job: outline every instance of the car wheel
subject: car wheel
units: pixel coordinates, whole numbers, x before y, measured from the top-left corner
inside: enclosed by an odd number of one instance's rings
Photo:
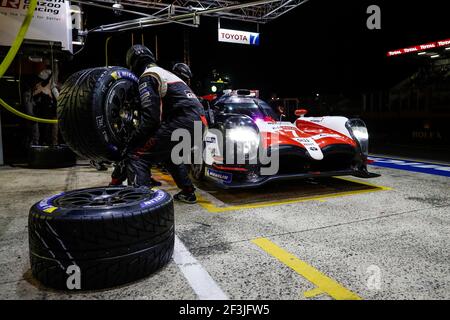
[[[29,215],[29,244],[32,275],[45,286],[58,289],[67,289],[68,267],[75,266],[79,268],[81,290],[105,288],[124,284],[147,276],[164,266],[171,258],[174,246],[174,221],[173,200],[167,192],[161,190],[153,191],[147,188],[117,187],[90,188],[61,193],[40,201],[31,207]]]
[[[117,67],[101,67],[83,70],[74,74],[64,83],[59,97],[57,110],[60,130],[65,141],[79,156],[98,161],[115,161],[119,159],[121,152],[129,138],[139,124],[140,116],[140,106],[138,92],[138,80],[135,75],[125,68]]]

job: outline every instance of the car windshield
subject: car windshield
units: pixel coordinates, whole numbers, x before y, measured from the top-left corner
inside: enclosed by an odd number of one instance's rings
[[[274,120],[277,119],[276,113],[273,110],[269,105],[262,101],[247,101],[243,102],[226,102],[219,106],[219,111],[225,113],[245,114],[253,119],[258,119],[256,118],[263,119],[269,117],[273,118]]]

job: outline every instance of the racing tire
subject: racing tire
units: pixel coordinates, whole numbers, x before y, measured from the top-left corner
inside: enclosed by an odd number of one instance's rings
[[[28,150],[27,156],[28,158],[28,168],[44,169],[59,168],[71,167],[76,165],[76,155],[67,145],[47,146],[31,145]]]
[[[58,194],[40,201],[31,207],[28,221],[30,258],[32,275],[45,286],[57,289],[70,289],[67,285],[69,275],[68,271],[70,266],[78,266],[80,273],[81,290],[88,290],[112,287],[134,281],[147,276],[161,268],[171,260],[174,244],[174,221],[173,200],[167,192],[160,190],[153,191],[147,188],[138,188],[118,186],[82,189]]]
[[[129,138],[139,124],[140,118],[140,107],[138,91],[138,78],[130,71],[121,67],[100,67],[80,71],[69,77],[62,87],[58,101],[57,113],[60,130],[65,142],[80,156],[97,161],[117,161]]]

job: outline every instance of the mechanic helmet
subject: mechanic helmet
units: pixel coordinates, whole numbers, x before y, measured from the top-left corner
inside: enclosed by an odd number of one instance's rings
[[[145,46],[137,44],[132,46],[127,52],[126,57],[126,64],[129,69],[134,73],[138,75],[138,76],[143,73],[147,65],[156,62],[153,53]]]
[[[183,81],[188,82],[189,82],[192,77],[193,76],[189,66],[187,64],[183,63],[176,63],[173,67],[172,69],[173,73],[174,73],[182,79]]]

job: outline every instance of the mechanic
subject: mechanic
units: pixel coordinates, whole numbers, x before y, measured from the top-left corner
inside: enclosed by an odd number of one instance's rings
[[[38,82],[31,88],[24,93],[25,107],[28,114],[43,118],[48,118],[52,119],[56,118],[56,103],[59,93],[56,83],[53,78],[52,71],[48,65],[37,75]],[[45,145],[49,146],[58,144],[58,128],[57,124],[32,123],[31,128],[30,145]]]
[[[172,69],[172,72],[185,82],[189,86],[192,77],[192,73],[189,66],[183,63],[175,63]],[[126,180],[126,169],[123,163],[118,163],[114,165],[113,177],[114,183],[121,183]],[[165,167],[163,163],[157,163],[156,166],[162,173],[167,173],[167,169]],[[152,186],[161,186],[161,183],[153,178],[151,174],[151,168],[150,170],[150,177]],[[183,170],[183,168],[178,168],[178,170]],[[99,170],[95,164],[94,166]]]
[[[183,63],[175,63],[172,69],[172,72],[184,81],[186,81],[184,82],[190,86],[193,75],[190,68],[187,64]],[[205,99],[201,96],[197,96],[198,99],[202,105],[205,111],[207,119],[209,122],[211,116],[208,112],[210,105],[209,100]]]
[[[183,63],[176,63],[172,68],[172,72],[185,82],[188,86],[190,86],[192,75],[190,68],[187,64]],[[168,172],[163,163],[159,163],[155,165],[162,173],[167,174]],[[201,103],[201,98],[197,97],[199,100]],[[179,170],[184,170],[181,168],[179,168]]]
[[[187,64],[183,63],[177,63],[173,65],[172,72],[180,78],[188,85],[190,85],[192,77],[193,76],[190,68]]]
[[[185,82],[189,87],[192,76],[192,73],[189,66],[187,64],[183,63],[175,63],[172,69],[172,72]],[[157,163],[156,166],[162,173],[167,174],[168,172],[164,165],[164,163]],[[184,165],[179,165],[179,166],[178,170],[182,170],[184,169],[180,167]],[[157,184],[161,185],[161,183],[154,180]],[[201,101],[201,97],[198,97],[199,101]]]
[[[141,75],[139,81],[139,91],[141,103],[141,123],[131,137],[123,154],[128,183],[137,187],[142,186],[153,187],[149,172],[152,163],[163,162],[181,191],[175,195],[173,199],[188,203],[196,203],[195,189],[188,175],[186,167],[182,165],[175,165],[171,159],[171,149],[179,142],[171,140],[172,132],[180,128],[188,130],[193,138],[194,132],[194,121],[200,121],[206,126],[206,121],[202,106],[195,95],[186,83],[174,74],[156,65],[153,53],[146,47],[142,45],[134,45],[127,51],[126,60],[128,68],[137,75]],[[113,172],[111,184],[121,184],[120,179],[115,178]]]

